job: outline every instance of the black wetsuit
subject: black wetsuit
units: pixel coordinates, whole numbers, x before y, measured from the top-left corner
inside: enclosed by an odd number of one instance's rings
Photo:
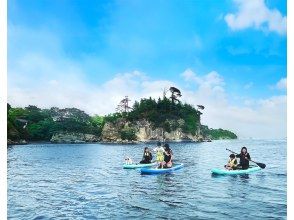
[[[164,154],[164,160],[166,163],[170,162],[171,158],[172,155],[170,154],[168,155]]]
[[[143,158],[143,160],[139,162],[142,164],[146,164],[151,163],[152,159],[153,158],[151,153],[144,153]]]
[[[244,153],[240,154],[237,154],[236,157],[239,158],[240,158],[240,163],[238,164],[242,167],[243,171],[244,169],[248,169],[249,167],[249,161],[251,158],[249,153],[243,154]],[[249,160],[245,159],[246,156]]]

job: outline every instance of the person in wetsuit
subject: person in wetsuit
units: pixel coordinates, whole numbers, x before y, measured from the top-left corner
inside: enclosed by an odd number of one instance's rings
[[[250,154],[247,152],[247,148],[246,147],[242,147],[241,152],[241,153],[236,155],[237,158],[240,158],[239,164],[238,167],[239,167],[244,170],[244,169],[248,169],[249,167],[249,160],[251,160]]]
[[[140,164],[146,164],[151,163],[152,159],[152,154],[148,148],[149,147],[145,147],[144,150],[143,157],[141,161],[140,160]]]
[[[160,168],[168,168],[172,167],[172,151],[169,146],[169,144],[165,144],[164,147],[165,150],[164,155],[164,161],[160,163],[159,169]]]

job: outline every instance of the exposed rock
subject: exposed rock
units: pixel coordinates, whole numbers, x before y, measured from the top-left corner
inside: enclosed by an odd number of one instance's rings
[[[74,133],[58,133],[53,135],[50,141],[56,143],[79,143],[92,142],[96,142],[100,140],[97,136],[92,134]]]
[[[103,128],[101,137],[102,141],[107,142],[112,142],[119,143],[130,142],[132,141],[122,140],[121,135],[121,129],[128,127],[133,127],[136,132],[135,136],[138,142],[145,142],[158,140],[175,141],[201,141],[202,136],[193,135],[189,133],[185,133],[179,128],[173,131],[169,132],[164,131],[163,128],[154,128],[151,123],[145,120],[141,120],[136,122],[135,124],[130,124],[129,122],[125,122],[120,121],[116,123],[106,123]]]
[[[7,139],[7,145],[24,145],[29,143],[25,140],[22,140],[14,141],[10,139]]]
[[[118,142],[122,141],[121,136],[119,130],[119,124],[114,124],[109,122],[105,124],[102,130],[101,137],[102,141],[109,142]]]

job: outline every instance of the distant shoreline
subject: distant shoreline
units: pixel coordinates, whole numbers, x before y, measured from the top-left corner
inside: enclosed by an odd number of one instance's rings
[[[103,141],[93,142],[59,142],[41,141],[32,141],[24,143],[7,143],[7,146],[20,145],[30,145],[53,144],[70,144],[74,145],[83,144],[97,144],[116,145],[130,145],[149,144],[156,144],[160,140],[151,140],[147,141],[140,141],[122,142],[107,142]],[[162,143],[196,143],[211,142],[209,141],[201,141],[185,140],[175,141],[169,140],[167,141],[160,141]]]
[[[93,142],[62,142],[56,143],[48,141],[32,141],[24,143],[7,143],[7,146],[20,145],[35,145],[47,144],[49,145],[58,144],[62,145],[67,144],[73,145],[84,144],[96,144],[115,145],[131,145],[150,144],[155,144],[160,140],[151,140],[147,141],[143,141],[123,142],[107,142],[103,141]],[[225,139],[211,140],[211,142],[217,141],[224,140],[238,140],[240,141],[245,140],[262,141],[260,140],[267,141],[287,141],[287,138],[275,139],[267,139],[259,138],[261,139],[253,138],[239,138],[237,139]],[[171,140],[167,141],[159,141],[162,143],[201,143],[210,142],[210,141],[203,140],[205,141],[196,141],[190,140],[174,141]]]

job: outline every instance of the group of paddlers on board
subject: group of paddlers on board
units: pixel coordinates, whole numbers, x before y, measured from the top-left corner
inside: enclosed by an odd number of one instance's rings
[[[140,162],[140,166],[138,163],[137,167],[149,166],[149,164],[152,165],[157,165],[157,169],[170,168],[173,166],[173,152],[170,147],[168,143],[166,143],[162,145],[161,142],[157,142],[157,146],[152,150],[151,148],[145,147],[142,159]],[[246,147],[245,146],[241,148],[241,152],[240,153],[236,153],[228,149],[225,149],[232,153],[229,157],[228,163],[224,166],[227,171],[246,170],[250,170],[249,162],[253,162],[254,163],[259,167],[263,169],[267,166],[266,165],[262,163],[254,162],[256,161],[251,160],[250,154],[248,152]],[[132,160],[128,157],[124,159],[126,165],[131,165],[133,164]],[[152,161],[153,157],[152,152],[153,150],[156,154],[156,160]],[[238,163],[237,158],[239,158],[239,162]]]
[[[243,170],[250,168],[249,167],[249,162],[251,159],[250,154],[248,152],[246,147],[242,147],[240,154],[233,154],[235,153],[230,154],[228,162],[224,167],[228,170],[244,169]],[[239,163],[237,162],[237,158],[240,158]]]
[[[168,168],[172,167],[173,163],[173,153],[168,143],[166,143],[162,145],[161,142],[157,142],[157,146],[152,150],[155,152],[156,156],[156,160],[155,161],[157,164],[159,169],[160,168]],[[151,164],[152,162],[153,157],[151,148],[145,147],[144,150],[142,159],[140,162],[140,164]],[[128,157],[125,159],[125,163],[128,164],[132,164],[132,160]]]
[[[228,162],[224,167],[228,170],[247,170],[249,167],[249,163],[250,161],[256,164],[261,168],[265,168],[266,165],[262,163],[254,162],[256,161],[251,160],[250,154],[248,152],[246,147],[245,146],[241,148],[241,152],[238,154],[228,149],[225,149],[231,152],[233,154],[230,154]],[[239,158],[239,163],[237,162],[237,158]]]

